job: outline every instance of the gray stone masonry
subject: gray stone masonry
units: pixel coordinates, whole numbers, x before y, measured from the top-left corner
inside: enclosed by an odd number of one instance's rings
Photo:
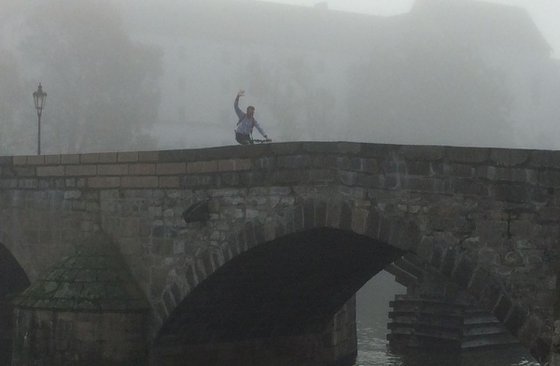
[[[73,254],[62,259],[45,275],[12,300],[15,312],[12,366],[39,365],[51,366],[72,364],[87,365],[144,365],[147,361],[145,326],[149,305],[129,273],[118,251],[110,239],[102,235],[93,235],[88,241],[79,244]]]
[[[551,343],[560,253],[560,152],[549,151],[431,146],[409,146],[338,142],[297,142],[252,146],[230,146],[206,149],[39,156],[0,157],[0,240],[19,262],[32,283],[61,257],[92,233],[104,231],[117,243],[133,276],[149,301],[151,308],[150,339],[155,339],[171,313],[208,277],[231,260],[252,248],[291,233],[299,233],[318,228],[330,228],[366,237],[405,251],[411,251],[473,295],[481,306],[493,312],[515,336],[541,360],[547,359]],[[189,205],[209,198],[210,218],[209,222],[185,224],[180,215]]]

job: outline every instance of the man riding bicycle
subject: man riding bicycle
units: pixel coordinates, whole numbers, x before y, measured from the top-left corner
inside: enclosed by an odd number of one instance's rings
[[[254,117],[255,107],[253,106],[247,106],[247,111],[245,114],[239,107],[239,98],[244,96],[244,91],[242,90],[237,93],[234,104],[234,109],[239,119],[237,126],[235,130],[235,137],[237,142],[242,145],[253,144],[252,131],[254,126],[264,138],[269,141],[268,137],[264,131],[260,126]]]

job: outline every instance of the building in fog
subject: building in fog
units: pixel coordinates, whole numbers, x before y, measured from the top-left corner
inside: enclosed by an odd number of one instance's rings
[[[553,99],[560,91],[560,75],[558,64],[549,56],[552,52],[526,11],[515,7],[472,1],[417,0],[410,13],[391,17],[382,17],[333,11],[322,5],[309,8],[254,1],[209,1],[197,0],[161,2],[153,0],[136,6],[128,12],[126,20],[134,39],[160,47],[163,52],[162,100],[159,113],[161,147],[190,147],[234,143],[232,133],[236,120],[232,106],[235,94],[241,87],[248,92],[240,105],[254,104],[257,108],[256,117],[274,140],[346,140],[374,142],[464,145],[533,146],[552,147],[559,139],[560,129],[548,123],[560,112]],[[139,14],[150,14],[149,20]]]

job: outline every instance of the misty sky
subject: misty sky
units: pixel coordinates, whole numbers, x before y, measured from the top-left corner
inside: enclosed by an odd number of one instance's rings
[[[553,57],[560,58],[560,21],[560,1],[556,0],[488,0],[488,2],[498,3],[518,6],[527,9],[553,49]],[[393,15],[408,12],[413,4],[415,0],[330,0],[326,1],[322,0],[259,0],[262,1],[307,6],[312,6],[318,3],[327,3],[329,9],[361,13],[381,15]],[[447,0],[450,1],[459,1],[457,0]]]
[[[560,0],[487,0],[526,9],[554,51],[551,60],[549,50],[523,13],[503,6],[475,6],[476,11],[456,12],[451,4],[477,0],[431,0],[445,12],[435,20],[419,5],[418,12],[410,13],[415,0],[141,0],[43,0],[29,3],[18,0],[0,0],[0,129],[0,155],[36,152],[36,115],[29,96],[41,80],[50,97],[42,122],[42,149],[47,153],[182,148],[233,144],[232,125],[236,120],[231,101],[239,88],[247,91],[240,106],[256,105],[258,120],[274,141],[323,141],[340,140],[408,144],[513,147],[560,149],[560,104],[556,101],[560,91],[560,26]],[[313,6],[325,2],[332,11],[327,18],[320,9],[303,9],[292,5]],[[389,18],[344,14],[338,11],[397,17]],[[246,22],[238,20],[247,15],[255,17]],[[81,91],[88,89],[87,99]]]

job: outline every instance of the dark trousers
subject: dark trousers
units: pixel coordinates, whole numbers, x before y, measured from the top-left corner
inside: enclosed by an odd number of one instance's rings
[[[246,135],[235,132],[235,138],[238,143],[242,145],[245,145],[252,144],[252,141],[249,135]]]

